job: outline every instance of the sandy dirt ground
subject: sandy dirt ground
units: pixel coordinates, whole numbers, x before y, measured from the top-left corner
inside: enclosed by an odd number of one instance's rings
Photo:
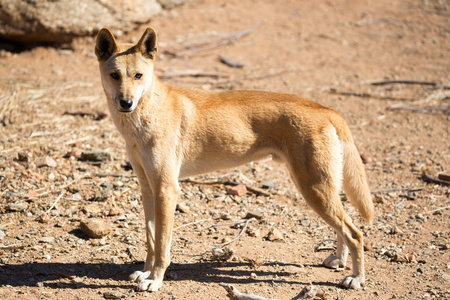
[[[157,293],[135,292],[136,284],[128,281],[128,274],[143,267],[145,252],[143,215],[137,180],[128,166],[124,143],[109,117],[93,50],[94,37],[82,38],[62,47],[39,46],[24,50],[5,46],[0,52],[0,201],[0,297],[7,299],[102,299],[108,297],[142,299],[227,299],[226,292],[218,283],[232,284],[242,292],[280,300],[295,298],[306,285],[313,284],[325,292],[324,299],[450,299],[449,181],[431,183],[423,181],[422,172],[435,179],[450,171],[449,107],[450,91],[450,4],[444,0],[315,1],[197,0],[163,13],[152,21],[119,36],[121,42],[137,42],[147,25],[154,27],[159,35],[159,54],[155,67],[162,81],[171,85],[212,90],[253,89],[299,94],[337,110],[347,120],[365,164],[375,203],[376,216],[372,224],[363,221],[356,210],[344,199],[342,204],[365,236],[366,284],[359,290],[345,290],[338,284],[351,270],[332,270],[322,267],[322,260],[334,251],[336,238],[332,231],[305,203],[293,185],[284,166],[270,159],[194,178],[201,181],[231,181],[264,190],[265,195],[250,192],[241,196],[229,195],[230,185],[182,182],[173,238],[172,259],[163,287]],[[102,239],[90,239],[80,229],[80,222],[90,218],[100,219],[112,229]],[[213,256],[214,244],[230,241],[242,233],[239,238],[226,247],[233,254],[227,257]],[[243,64],[242,68],[231,67],[220,62],[219,55]],[[254,212],[259,218],[242,231],[248,212]],[[87,156],[88,152],[96,154],[95,162]]]

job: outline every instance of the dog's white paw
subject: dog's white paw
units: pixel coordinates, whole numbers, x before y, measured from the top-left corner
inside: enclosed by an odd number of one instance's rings
[[[141,282],[148,278],[150,274],[150,271],[134,271],[129,277],[130,280],[136,282],[140,283]]]
[[[353,276],[349,276],[345,277],[341,284],[343,286],[346,288],[351,289],[359,289],[364,282],[362,282],[362,280],[357,277]]]
[[[335,269],[341,268],[345,267],[345,266],[339,258],[335,255],[329,255],[323,262],[324,266],[328,268]]]
[[[139,291],[148,291],[155,292],[159,290],[159,289],[162,285],[162,280],[155,280],[145,279],[138,284],[137,289]]]

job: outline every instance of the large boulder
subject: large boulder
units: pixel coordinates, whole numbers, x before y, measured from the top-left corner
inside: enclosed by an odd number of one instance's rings
[[[161,6],[157,0],[31,0],[0,0],[0,38],[20,42],[36,42],[65,43],[70,41],[75,37],[94,35],[101,27],[108,27],[116,31],[131,31],[135,24],[145,23],[161,11]]]

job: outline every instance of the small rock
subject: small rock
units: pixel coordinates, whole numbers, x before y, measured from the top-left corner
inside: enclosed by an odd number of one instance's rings
[[[233,249],[232,249],[228,247],[222,248],[214,247],[211,251],[213,258],[220,261],[227,261],[231,259],[234,253]]]
[[[20,212],[18,211],[26,210],[28,207],[28,203],[20,201],[12,203],[11,203],[7,205],[8,210],[15,212]]]
[[[248,192],[246,186],[241,184],[239,184],[239,185],[228,188],[227,189],[226,191],[228,195],[242,196],[246,194]]]
[[[86,151],[81,153],[80,160],[82,161],[101,162],[109,161],[111,160],[111,156],[110,153],[102,151]]]
[[[284,238],[283,233],[279,230],[276,228],[275,228],[271,230],[266,237],[269,241],[283,240]]]
[[[183,213],[189,213],[190,211],[190,209],[186,204],[182,203],[177,203],[176,210],[177,210]]]
[[[258,211],[249,211],[244,218],[245,219],[249,219],[254,218],[260,220],[258,219],[262,219],[263,215],[263,213]]]
[[[57,276],[61,278],[67,278],[72,280],[76,278],[76,275],[74,275],[64,270],[57,272]]]
[[[316,297],[324,299],[323,298],[323,296],[324,294],[322,290],[316,286],[315,286],[311,284],[302,289],[302,290],[298,296],[298,299],[315,299]]]
[[[37,161],[36,166],[38,167],[42,167],[46,166],[48,167],[55,168],[57,165],[56,161],[52,158],[48,156],[45,156]]]
[[[364,153],[363,152],[360,156],[364,164],[370,163],[372,162],[372,158],[367,155],[369,154]]]
[[[17,160],[21,162],[27,162],[29,161],[29,157],[28,153],[23,153],[19,152],[18,155]]]
[[[103,293],[103,297],[106,299],[119,299],[126,298],[126,295],[118,291],[107,291]]]
[[[81,151],[77,150],[73,150],[68,152],[62,157],[66,158],[70,158],[73,157],[79,159],[81,156]]]
[[[230,214],[228,213],[223,213],[220,215],[220,219],[225,220],[231,220],[232,218]]]
[[[104,221],[100,219],[88,219],[80,222],[80,227],[81,231],[91,238],[101,238],[105,236],[111,231],[111,227],[110,224],[109,224]]]
[[[107,201],[112,195],[112,191],[107,189],[100,189],[102,190],[97,190],[94,195],[91,199],[91,201],[96,201],[100,202]]]
[[[101,209],[98,204],[94,203],[93,204],[89,204],[83,207],[83,212],[88,215],[94,215],[92,214],[98,215],[101,210]]]
[[[116,207],[112,207],[112,209],[111,207],[108,213],[109,216],[114,216],[123,214],[123,212],[120,208]]]
[[[55,237],[41,237],[39,240],[40,243],[46,243],[51,244],[55,242]]]
[[[392,261],[400,263],[409,263],[415,261],[415,257],[414,255],[396,254],[395,254],[392,259]]]
[[[262,184],[262,188],[266,189],[275,188],[276,188],[276,185],[274,183],[270,181],[267,181]]]
[[[260,237],[261,235],[260,230],[258,229],[256,229],[252,227],[248,227],[246,230],[246,232],[249,236],[254,237]]]
[[[0,232],[0,240],[2,240],[6,235],[1,229]]]

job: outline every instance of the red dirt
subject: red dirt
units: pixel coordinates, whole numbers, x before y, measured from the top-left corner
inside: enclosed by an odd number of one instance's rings
[[[375,196],[376,217],[373,224],[364,223],[351,205],[344,200],[345,208],[366,236],[366,286],[358,291],[341,289],[339,282],[352,270],[334,271],[322,267],[320,262],[333,251],[313,251],[318,246],[335,246],[333,232],[306,205],[290,181],[283,165],[268,160],[202,176],[199,180],[221,177],[259,188],[268,180],[276,186],[267,190],[271,196],[226,196],[226,186],[183,183],[179,201],[188,209],[187,213],[177,212],[172,251],[173,264],[168,269],[163,287],[156,293],[134,292],[135,284],[126,280],[132,271],[142,268],[145,251],[143,216],[137,181],[125,167],[127,160],[124,143],[109,117],[99,120],[64,113],[82,110],[107,111],[93,48],[94,37],[75,40],[68,50],[40,47],[16,53],[0,51],[0,99],[8,99],[13,105],[11,123],[0,128],[0,296],[6,299],[97,299],[112,291],[137,299],[226,299],[226,292],[218,283],[234,284],[240,291],[277,299],[292,299],[308,284],[318,285],[330,299],[405,299],[450,298],[449,217],[449,186],[425,183],[420,177],[423,170],[433,177],[450,169],[449,134],[450,7],[446,1],[237,1],[204,1],[189,2],[118,38],[122,42],[137,41],[148,24],[158,30],[160,45],[156,67],[160,74],[168,74],[169,67],[179,71],[201,71],[209,76],[162,78],[167,84],[211,89],[255,89],[299,94],[337,110],[348,122],[360,152],[365,154],[367,172],[372,190],[421,188],[417,191],[384,191]],[[229,261],[216,261],[210,255],[212,244],[230,240],[239,234],[243,225],[210,227],[215,224],[239,222],[250,211],[260,211],[263,219],[249,224],[250,230],[229,246],[235,254]],[[197,52],[188,50],[189,57],[173,57],[170,52],[182,53],[180,49],[196,41],[210,41],[227,33],[248,29],[259,22],[258,28],[231,44]],[[89,239],[79,229],[80,220],[90,217],[102,218],[112,226],[112,232],[101,240]],[[113,160],[95,164],[77,159],[81,152],[93,149],[109,152]],[[219,54],[244,64],[242,69],[228,67],[218,60]],[[47,156],[54,159],[56,167],[38,167],[38,161]],[[284,239],[271,241],[265,237],[276,227]],[[99,190],[107,194],[104,202],[91,200]],[[374,82],[411,80],[417,83],[370,84]],[[121,177],[103,176],[99,173],[126,175]],[[10,203],[25,205],[16,210]],[[117,209],[118,215],[109,214],[111,208]]]

